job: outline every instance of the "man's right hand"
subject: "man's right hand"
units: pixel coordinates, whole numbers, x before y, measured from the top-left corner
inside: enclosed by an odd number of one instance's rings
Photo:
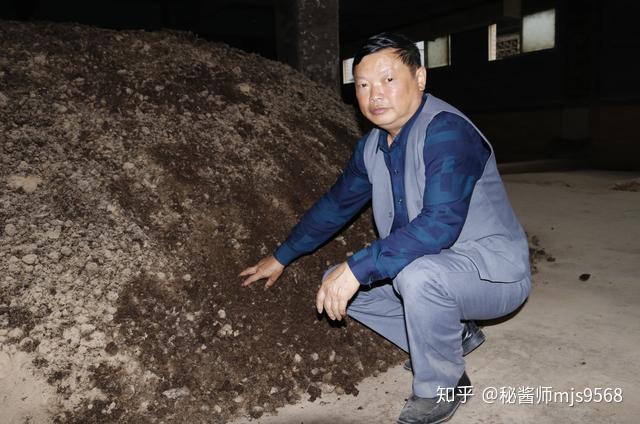
[[[276,258],[272,255],[271,255],[262,259],[254,266],[245,269],[238,275],[241,277],[249,276],[241,285],[245,287],[248,286],[261,279],[267,278],[265,289],[270,288],[280,276],[284,270],[285,266],[278,262]]]

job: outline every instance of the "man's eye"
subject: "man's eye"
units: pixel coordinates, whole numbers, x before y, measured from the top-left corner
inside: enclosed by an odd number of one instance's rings
[[[362,88],[366,88],[367,86],[367,84],[366,83],[363,83],[359,84],[359,87]]]
[[[394,78],[392,77],[387,77],[387,81],[390,82],[394,80]]]

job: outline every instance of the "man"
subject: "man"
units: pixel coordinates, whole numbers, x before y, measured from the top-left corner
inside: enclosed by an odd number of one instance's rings
[[[266,277],[266,287],[272,286],[289,263],[302,254],[313,251],[344,225],[371,199],[379,238],[325,274],[315,302],[318,312],[324,312],[333,320],[342,320],[347,314],[371,328],[409,353],[413,375],[413,391],[400,416],[398,423],[439,423],[449,419],[471,388],[462,356],[482,341],[478,328],[466,328],[472,339],[471,348],[463,345],[463,321],[495,318],[510,313],[523,303],[530,291],[530,271],[526,236],[514,214],[498,173],[492,147],[471,121],[456,109],[424,91],[427,72],[421,64],[419,51],[411,41],[400,35],[384,33],[370,38],[354,57],[353,67],[356,95],[360,110],[376,127],[360,140],[345,170],[327,194],[310,209],[275,253],[240,273],[246,286]]]

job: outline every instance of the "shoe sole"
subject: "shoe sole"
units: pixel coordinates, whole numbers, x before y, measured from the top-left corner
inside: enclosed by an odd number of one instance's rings
[[[450,420],[453,416],[462,402],[458,402],[454,407],[453,409],[448,415],[437,421],[435,421],[429,424],[438,424],[443,423]]]

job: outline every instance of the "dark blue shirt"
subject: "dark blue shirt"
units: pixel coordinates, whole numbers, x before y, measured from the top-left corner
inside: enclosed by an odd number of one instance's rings
[[[378,239],[349,258],[348,263],[355,276],[361,284],[394,277],[406,266],[417,258],[426,254],[435,254],[453,245],[462,230],[467,214],[472,192],[476,182],[481,176],[490,151],[482,137],[468,121],[458,115],[447,112],[438,113],[430,123],[427,129],[424,147],[425,175],[426,181],[422,212],[410,222],[405,204],[404,171],[407,138],[416,117],[424,105],[425,95],[422,105],[414,115],[403,127],[390,146],[387,142],[387,133],[382,130],[377,147],[382,150],[391,180],[394,200],[394,219],[390,235],[383,239]],[[372,191],[364,162],[365,135],[357,144],[356,148],[342,174],[327,193],[306,213],[274,255],[281,264],[287,265],[299,256],[313,251],[343,227],[371,199]]]

